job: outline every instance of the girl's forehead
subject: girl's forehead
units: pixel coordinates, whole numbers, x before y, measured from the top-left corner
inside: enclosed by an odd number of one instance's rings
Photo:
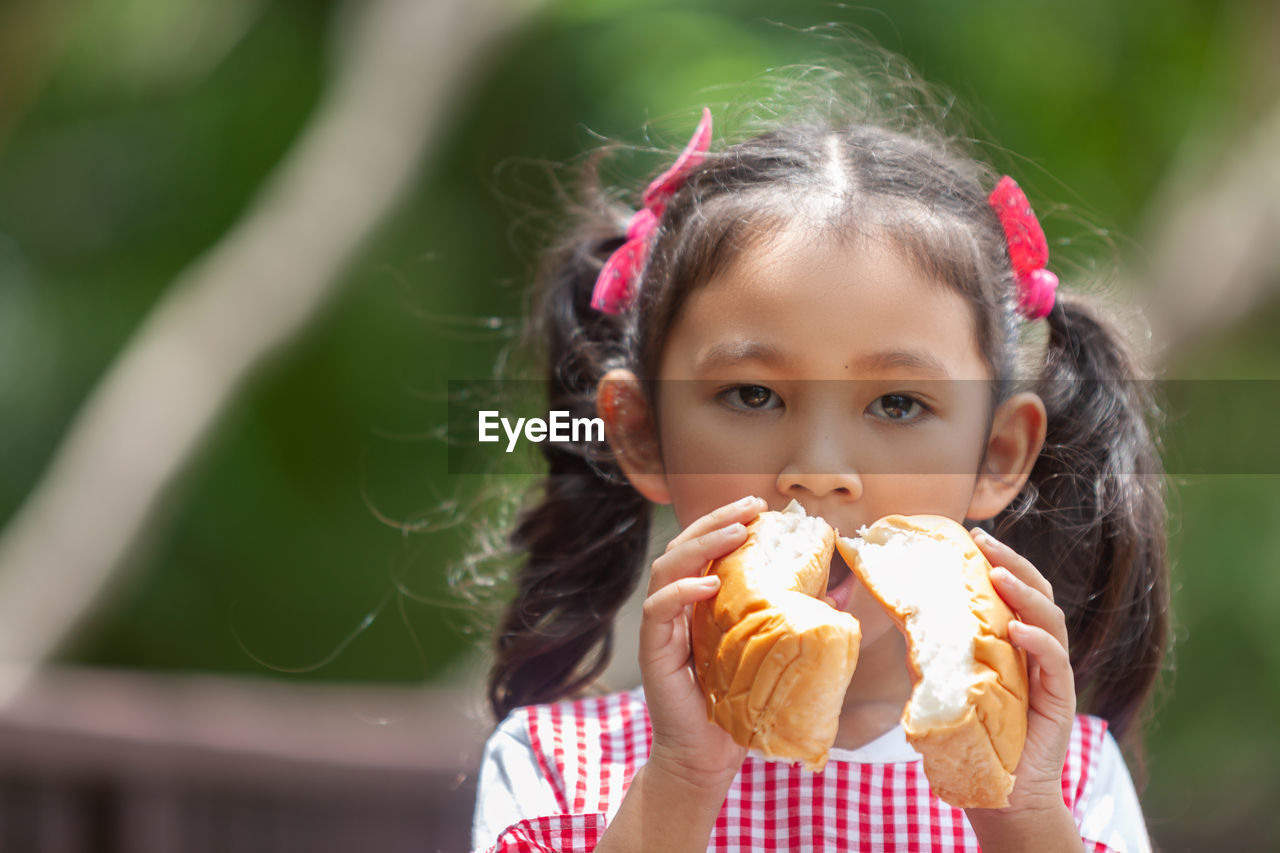
[[[939,378],[987,378],[989,374],[977,343],[972,311],[963,296],[942,282],[930,278],[885,240],[871,237],[844,240],[818,240],[792,231],[746,250],[716,276],[696,289],[687,299],[663,349],[663,378],[705,378],[708,373],[767,363],[803,378],[836,378],[911,371]]]

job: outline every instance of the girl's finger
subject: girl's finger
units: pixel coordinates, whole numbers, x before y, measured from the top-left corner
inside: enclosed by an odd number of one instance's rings
[[[1073,674],[1066,648],[1048,632],[1040,628],[1018,621],[1010,622],[1010,641],[1016,646],[1025,650],[1039,665],[1036,677],[1031,679],[1031,693],[1030,700],[1033,707],[1043,708],[1046,699],[1059,714],[1074,714],[1076,701]]]
[[[711,597],[719,590],[720,580],[717,575],[682,578],[664,586],[646,598],[643,604],[643,616],[646,621],[661,623],[671,622],[683,615],[686,606]]]
[[[1006,568],[1017,578],[1042,594],[1050,600],[1054,600],[1052,586],[1049,582],[1032,563],[1013,549],[996,539],[990,534],[980,528],[975,527],[970,531],[975,542],[993,566]]]
[[[740,522],[734,522],[728,526],[717,529],[685,542],[654,560],[648,589],[651,594],[680,578],[701,574],[709,562],[732,551],[745,541],[747,535],[745,525]]]
[[[998,594],[1018,615],[1022,621],[1047,631],[1064,650],[1068,647],[1068,636],[1064,612],[1050,599],[1003,567],[994,567],[990,573],[990,578]]]
[[[767,509],[767,503],[761,498],[754,496],[747,496],[733,503],[725,505],[695,520],[668,543],[665,550],[669,552],[684,543],[736,522],[745,523],[753,519],[761,512]]]
[[[683,619],[687,607],[697,602],[711,597],[718,591],[720,584],[718,576],[682,578],[657,590],[645,599],[642,610],[643,615],[640,631],[640,645],[642,664],[645,659],[655,660],[668,656],[669,650],[665,648],[676,634],[678,621]],[[671,668],[683,665],[690,651],[684,647],[671,660]]]

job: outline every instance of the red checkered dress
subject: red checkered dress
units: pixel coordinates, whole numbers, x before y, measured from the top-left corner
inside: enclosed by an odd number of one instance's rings
[[[811,773],[794,764],[766,760],[751,754],[731,786],[710,839],[708,851],[781,850],[841,850],[904,853],[927,850],[978,853],[979,847],[963,811],[949,806],[930,794],[920,760],[868,763],[832,758],[822,773]],[[554,794],[557,814],[523,819],[501,832],[491,851],[590,851],[596,846],[638,768],[648,755],[652,737],[648,711],[638,690],[609,696],[517,709],[511,722],[526,725],[536,767]],[[1081,824],[1091,785],[1091,771],[1104,743],[1106,723],[1083,714],[1076,719],[1062,780],[1063,799]],[[1114,847],[1086,839],[1087,850],[1112,851]]]

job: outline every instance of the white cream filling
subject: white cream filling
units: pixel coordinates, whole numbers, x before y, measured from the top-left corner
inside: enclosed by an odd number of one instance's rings
[[[814,541],[822,539],[824,523],[821,519],[808,516],[800,504],[794,500],[779,513],[766,516],[756,529],[757,546],[755,560],[765,565],[783,563],[806,562],[812,553]]]
[[[868,530],[859,531],[864,539],[846,540],[854,543],[876,592],[891,606],[905,614],[906,628],[922,674],[909,703],[909,716],[913,725],[921,727],[952,720],[963,710],[975,676],[974,641],[980,625],[969,606],[970,594],[962,569],[964,552],[957,544],[910,531],[877,531],[867,540]]]
[[[808,568],[817,543],[822,540],[827,526],[821,518],[808,516],[798,502],[793,500],[783,511],[765,516],[755,529],[756,547],[748,551],[744,563],[753,578],[765,582],[768,586],[786,590],[799,588],[804,585],[800,581],[800,570]],[[795,570],[788,574],[779,573],[784,566]]]

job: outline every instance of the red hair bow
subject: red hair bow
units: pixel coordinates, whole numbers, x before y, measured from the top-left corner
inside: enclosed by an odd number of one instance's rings
[[[1003,176],[990,195],[989,200],[1005,232],[1010,257],[1018,288],[1018,311],[1027,319],[1038,319],[1048,315],[1054,304],[1058,277],[1046,268],[1049,254],[1044,232],[1025,194],[1011,177]]]
[[[592,295],[591,306],[604,313],[619,314],[628,307],[632,299],[634,286],[648,258],[653,238],[667,203],[684,183],[690,173],[701,164],[710,145],[712,126],[711,110],[704,108],[701,120],[691,139],[674,164],[648,186],[642,198],[644,206],[631,217],[626,234],[626,242],[608,258],[597,279]]]

